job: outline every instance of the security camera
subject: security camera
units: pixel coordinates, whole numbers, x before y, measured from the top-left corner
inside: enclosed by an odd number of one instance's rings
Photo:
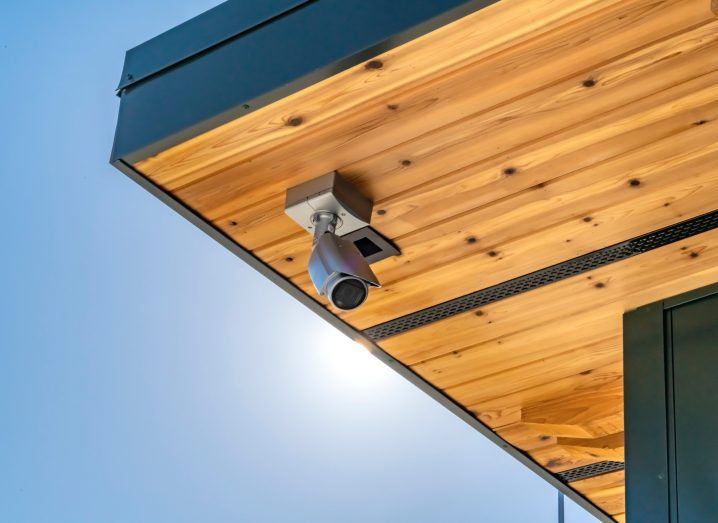
[[[380,283],[362,254],[353,242],[343,239],[335,234],[336,225],[340,220],[336,214],[324,211],[320,211],[311,216],[315,231],[312,251],[309,262],[308,271],[312,281],[319,295],[326,296],[333,305],[342,310],[351,310],[360,306],[367,298],[369,286],[380,287]]]
[[[370,287],[380,287],[379,282],[369,264],[400,254],[396,247],[369,226],[373,204],[335,171],[290,188],[287,192],[284,212],[314,237],[308,268],[308,272],[319,295],[324,296],[338,309],[351,310],[360,306],[367,298]]]

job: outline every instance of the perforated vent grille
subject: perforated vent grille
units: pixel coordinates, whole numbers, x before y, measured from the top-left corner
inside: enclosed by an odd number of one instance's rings
[[[718,227],[718,210],[645,235],[596,251],[472,293],[398,318],[367,329],[363,332],[375,342],[410,330],[443,319],[571,277],[669,244],[713,229]]]
[[[579,467],[558,473],[556,475],[563,483],[568,483],[621,470],[625,469],[625,465],[623,462],[615,461],[605,461]]]

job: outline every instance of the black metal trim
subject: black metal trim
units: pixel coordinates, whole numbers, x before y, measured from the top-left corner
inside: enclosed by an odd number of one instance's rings
[[[175,27],[170,29],[131,49],[126,52],[123,72],[117,90],[131,86],[183,61],[191,58],[213,47],[271,22],[278,17],[287,15],[304,4],[318,0],[263,0],[256,2],[229,0]]]
[[[613,519],[599,508],[539,464],[526,453],[514,447],[504,440],[463,406],[435,387],[408,367],[395,359],[365,335],[336,316],[280,274],[243,248],[221,230],[136,170],[132,166],[121,160],[110,162],[120,171],[198,228],[238,257],[341,332],[365,347],[376,357],[415,386],[455,415],[460,419],[506,452],[603,523],[613,523]]]
[[[508,298],[629,258],[713,229],[718,228],[718,210],[705,214],[609,247],[604,248],[498,284],[377,325],[363,331],[366,336],[376,342],[429,324],[441,320]]]
[[[569,483],[622,470],[624,470],[625,466],[624,462],[618,461],[604,461],[578,467],[557,473],[556,475],[563,483]]]

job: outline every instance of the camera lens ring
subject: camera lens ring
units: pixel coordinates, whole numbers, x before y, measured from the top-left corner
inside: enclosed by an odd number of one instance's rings
[[[327,295],[331,303],[340,310],[352,310],[362,305],[368,296],[368,285],[364,280],[350,275],[342,274],[331,281],[327,288]]]

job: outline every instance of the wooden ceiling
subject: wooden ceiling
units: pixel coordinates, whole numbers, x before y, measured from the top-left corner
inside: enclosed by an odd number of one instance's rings
[[[259,110],[137,163],[134,167],[316,299],[306,269],[311,239],[283,211],[285,189],[336,169],[375,202],[371,225],[399,246],[403,255],[373,265],[384,287],[372,291],[366,305],[352,312],[332,311],[357,329],[363,329],[715,210],[718,199],[718,24],[709,0],[504,0]],[[605,460],[623,461],[622,315],[625,310],[718,281],[718,229],[382,340],[379,346],[465,407],[505,439],[554,473]],[[620,522],[624,513],[622,471],[570,483],[572,487]]]

